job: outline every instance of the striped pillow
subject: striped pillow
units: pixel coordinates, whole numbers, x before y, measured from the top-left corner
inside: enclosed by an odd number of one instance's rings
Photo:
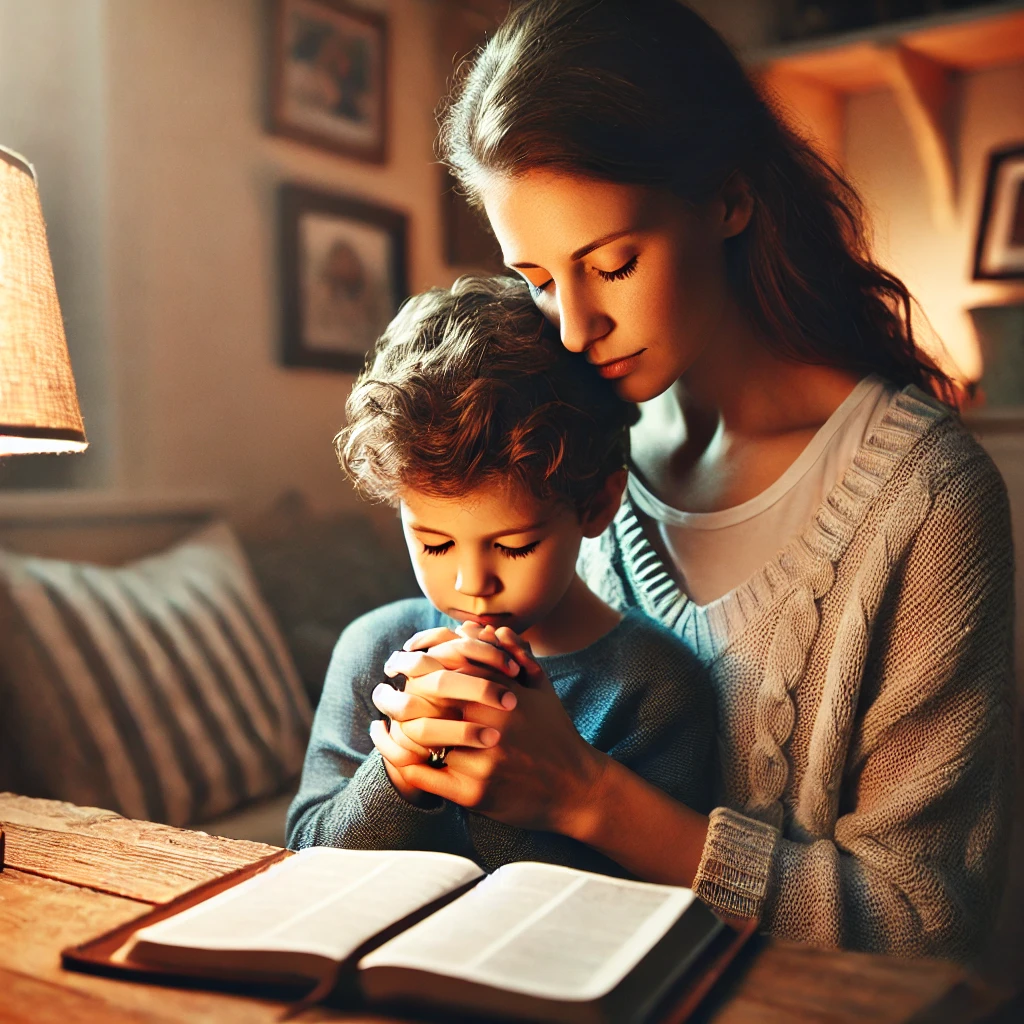
[[[256,587],[239,544],[228,526],[216,523],[166,552],[115,568],[0,552],[0,744],[6,745],[6,785],[21,792],[114,809],[128,816],[178,824],[199,822],[286,787],[301,769],[311,716],[308,700],[281,637]]]

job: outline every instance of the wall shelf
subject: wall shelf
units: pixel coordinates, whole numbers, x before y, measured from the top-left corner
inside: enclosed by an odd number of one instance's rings
[[[848,96],[884,88],[891,88],[905,119],[928,182],[933,219],[938,227],[950,227],[955,219],[955,186],[954,163],[945,120],[952,92],[951,75],[1024,62],[1024,2],[989,5],[928,18],[882,26],[841,36],[778,47],[749,55],[748,62],[765,87],[819,143],[827,155],[842,164],[846,101]]]

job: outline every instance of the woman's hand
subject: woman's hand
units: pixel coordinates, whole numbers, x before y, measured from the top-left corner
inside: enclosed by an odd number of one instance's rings
[[[545,674],[532,657],[527,646],[511,629],[481,627],[476,634],[457,638],[434,631],[416,636],[408,647],[437,640],[427,654],[413,650],[393,661],[408,678],[405,693],[411,698],[406,708],[385,696],[383,708],[375,690],[374,703],[400,723],[401,738],[393,733],[394,747],[378,744],[386,761],[391,753],[400,760],[392,763],[403,784],[431,793],[515,826],[572,835],[607,759],[580,737]],[[458,638],[486,643],[491,638],[518,667],[518,681],[501,682],[438,668],[432,656],[442,646],[445,659],[481,655],[480,649],[457,643]],[[421,719],[406,714],[424,709],[417,699],[451,698],[457,691],[463,718],[458,722],[443,722],[432,715]],[[408,748],[410,740],[424,748],[454,745],[443,771],[428,766]]]

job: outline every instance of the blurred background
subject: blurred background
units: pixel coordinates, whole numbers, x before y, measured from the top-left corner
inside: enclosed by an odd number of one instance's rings
[[[337,470],[331,445],[352,379],[351,370],[282,364],[289,289],[279,195],[282,184],[365,202],[405,215],[406,286],[413,291],[448,282],[489,255],[470,214],[453,206],[434,158],[435,109],[459,55],[472,48],[508,6],[498,0],[353,0],[342,8],[381,15],[362,40],[358,23],[331,22],[331,4],[256,0],[0,0],[0,140],[36,165],[74,370],[91,447],[84,456],[9,459],[0,468],[0,489],[55,488],[217,501],[242,520],[293,490],[320,511],[349,507],[354,500]],[[983,378],[982,340],[996,349],[1006,331],[1021,342],[1024,280],[973,280],[972,268],[991,150],[1024,143],[1024,33],[1019,4],[770,0],[701,0],[693,5],[719,28],[859,185],[873,217],[878,255],[910,286],[946,347],[947,361],[967,383]],[[365,63],[384,24],[383,115],[377,154],[297,126],[300,116],[270,109],[281,96],[282,65],[317,71],[317,17],[323,37],[333,29]],[[367,97],[374,89],[358,59],[347,80]],[[279,46],[281,7],[293,20],[290,36]],[[969,310],[982,307],[983,340]],[[903,68],[897,57],[909,49],[917,61]]]

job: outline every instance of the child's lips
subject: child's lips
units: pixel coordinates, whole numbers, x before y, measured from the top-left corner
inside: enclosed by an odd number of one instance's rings
[[[479,625],[490,625],[496,627],[505,623],[512,618],[511,613],[493,613],[479,614],[459,609],[451,609],[450,616],[454,619],[461,622],[470,621],[476,622]]]

